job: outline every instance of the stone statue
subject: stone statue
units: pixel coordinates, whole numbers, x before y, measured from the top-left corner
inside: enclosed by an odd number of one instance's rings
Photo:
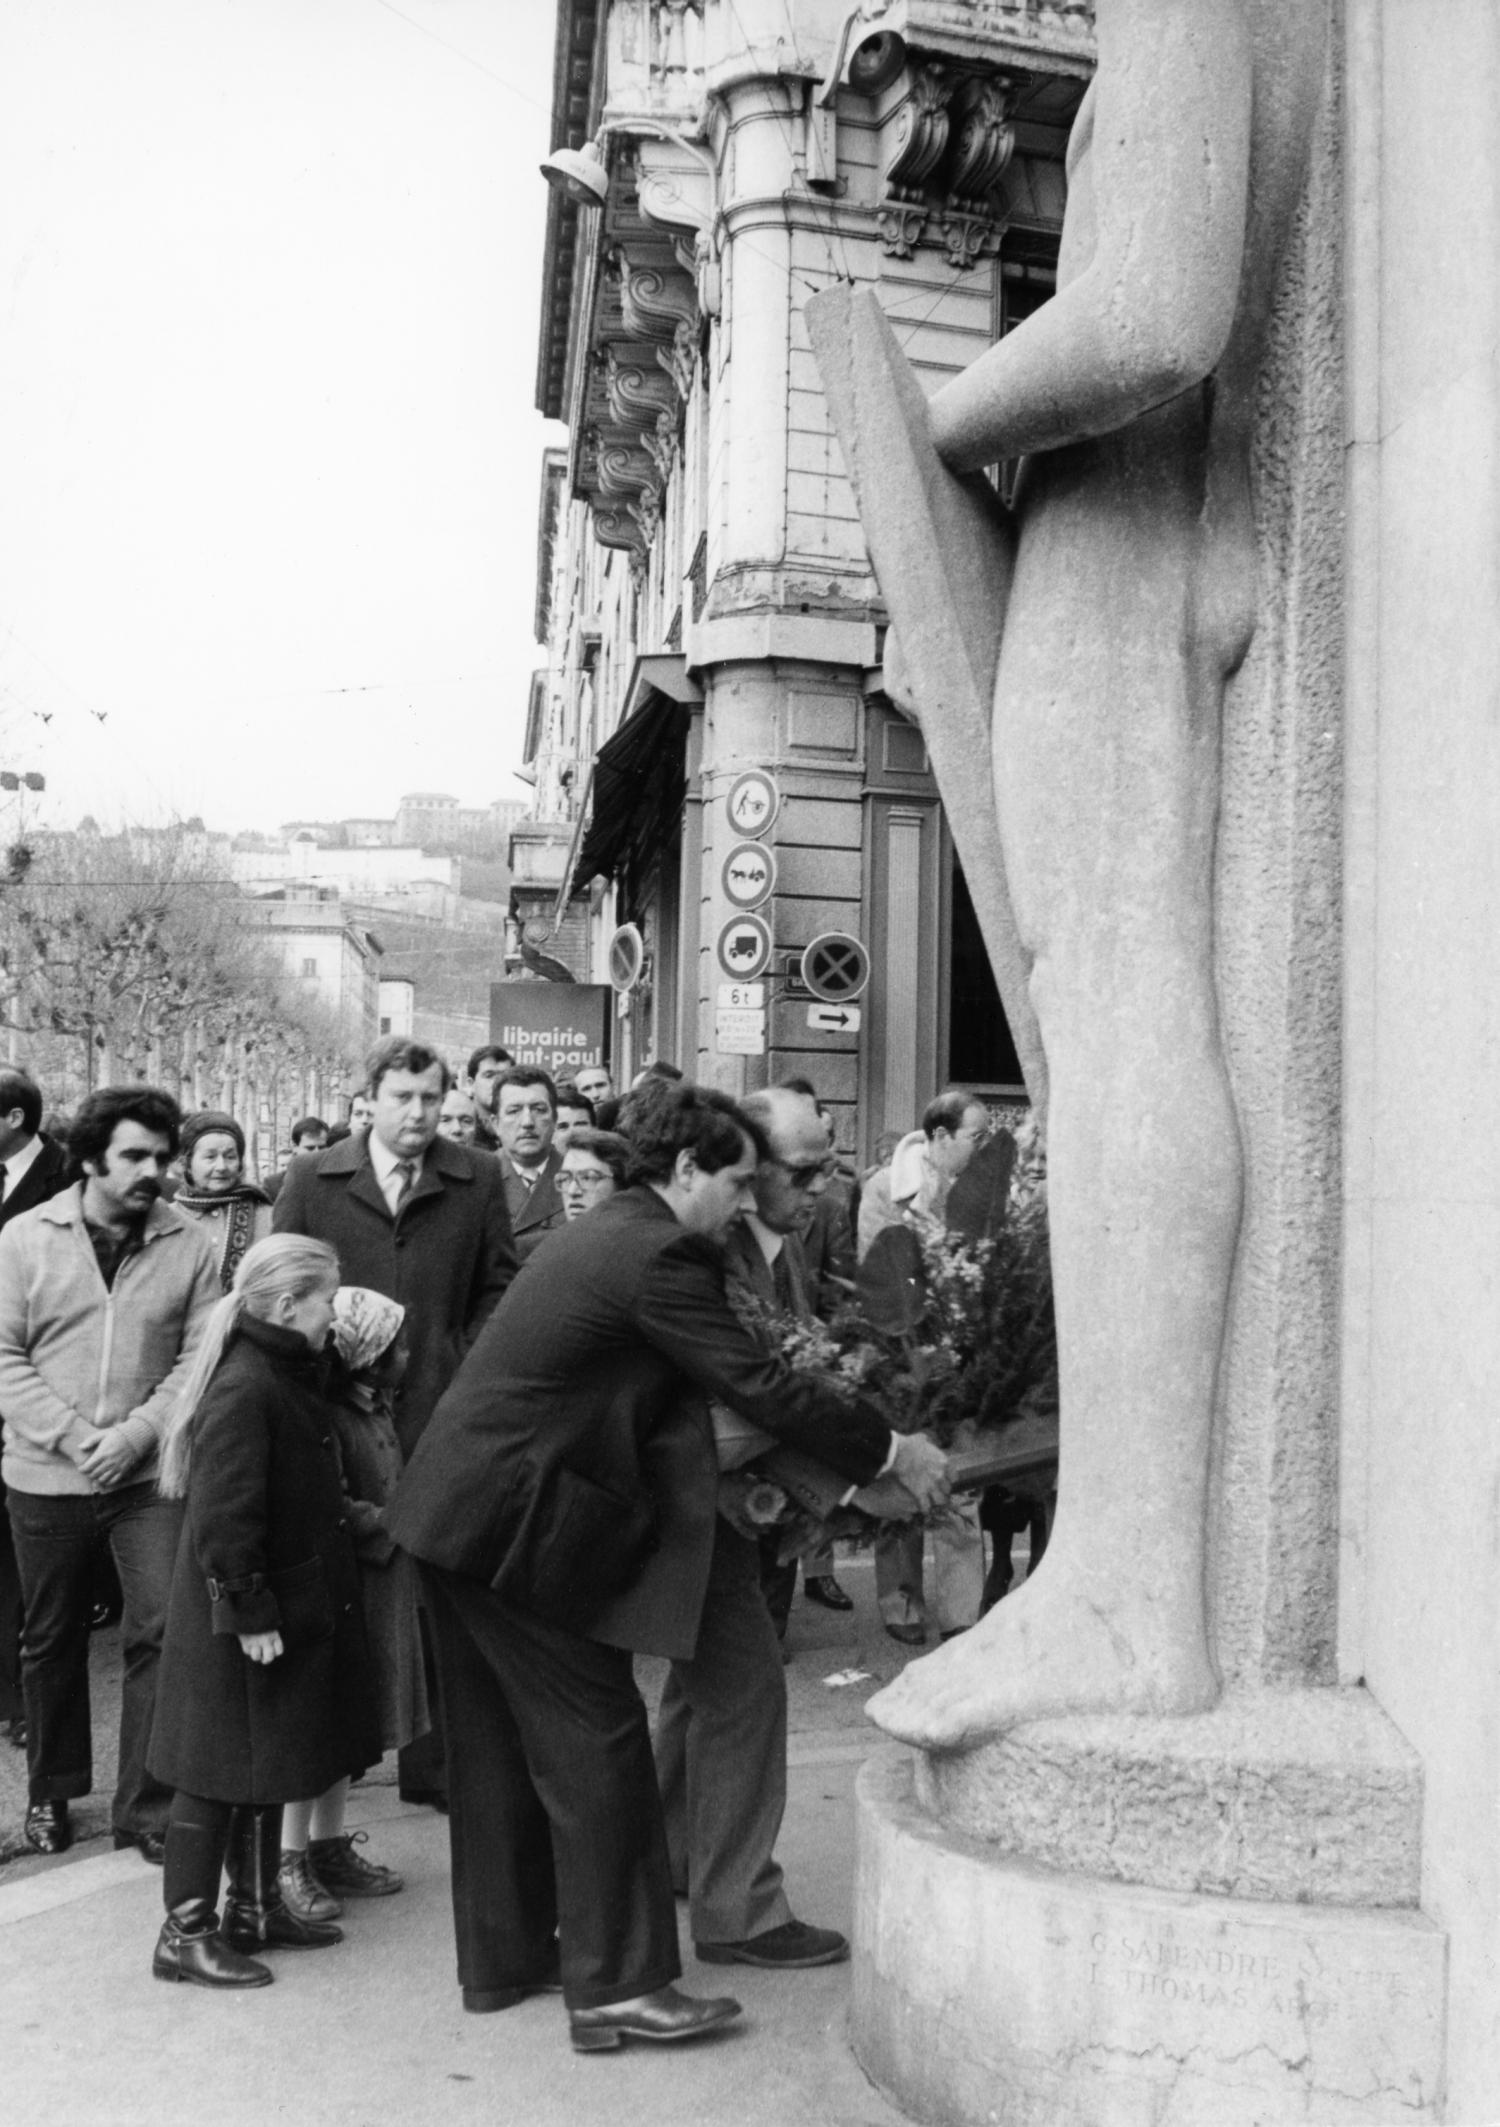
[[[1282,260],[1301,197],[1325,70],[1328,0],[1097,0],[1098,69],[1074,126],[1056,297],[924,403],[872,295],[836,287],[812,299],[807,316],[907,675],[1035,1098],[1045,1100],[1062,1405],[1057,1525],[1039,1572],[970,1631],[911,1667],[870,1704],[889,1733],[929,1750],[965,1746],[1030,1718],[1097,1711],[1184,1715],[1213,1705],[1219,1689],[1205,1620],[1205,1537],[1212,1414],[1241,1212],[1241,1151],[1222,1047],[1215,980],[1213,882],[1222,702],[1255,630],[1261,568],[1251,475],[1257,384]],[[1009,531],[968,474],[1018,456],[1026,458]],[[952,741],[992,672],[993,811],[970,737]]]

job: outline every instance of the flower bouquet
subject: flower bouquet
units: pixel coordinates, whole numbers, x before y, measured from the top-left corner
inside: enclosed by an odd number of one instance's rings
[[[1014,1140],[1002,1131],[978,1152],[951,1189],[943,1223],[913,1218],[876,1236],[842,1305],[827,1320],[803,1319],[741,1302],[793,1369],[815,1373],[843,1395],[873,1403],[894,1432],[924,1432],[948,1452],[955,1490],[1048,1476],[1057,1447],[1057,1365],[1046,1223],[1044,1158],[1035,1131],[1027,1125]],[[881,1478],[845,1502],[848,1481],[728,1412],[715,1410],[721,1469],[720,1509],[748,1535],[781,1528],[785,1558],[832,1538],[872,1541],[881,1520],[916,1518],[918,1505],[894,1478]]]

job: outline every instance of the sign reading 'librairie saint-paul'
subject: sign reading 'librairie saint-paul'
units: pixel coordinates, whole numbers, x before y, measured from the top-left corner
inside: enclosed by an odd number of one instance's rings
[[[607,1032],[613,992],[608,986],[517,981],[491,984],[490,1022],[491,1040],[509,1049],[516,1063],[540,1067],[556,1080],[572,1078],[581,1068],[607,1063]]]

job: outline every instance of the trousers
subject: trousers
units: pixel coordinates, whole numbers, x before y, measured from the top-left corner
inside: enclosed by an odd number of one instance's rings
[[[780,1926],[792,1917],[774,1850],[786,1806],[787,1689],[777,1634],[761,1587],[759,1547],[719,1519],[694,1656],[671,1664],[658,1715],[655,1755],[675,1884],[688,1895],[693,1939],[697,1944],[738,1942]]]
[[[602,2007],[654,1991],[681,1975],[672,1887],[644,1704],[635,1685],[631,1654],[590,1641],[511,1606],[478,1582],[424,1565],[421,1574],[441,1692],[447,1764],[453,1908],[460,1984],[467,1990],[489,1991],[538,1983],[560,1968],[568,2008]]]
[[[100,1543],[107,1545],[115,1561],[124,1601],[121,1625],[124,1659],[117,1782],[111,1815],[117,1832],[165,1831],[171,1792],[148,1774],[145,1762],[170,1585],[183,1517],[182,1503],[161,1498],[149,1481],[89,1496],[32,1494],[8,1489],[7,1504],[24,1604],[22,1678],[28,1734],[29,1800],[69,1800],[92,1789],[92,1739],[88,1665],[94,1562]]]

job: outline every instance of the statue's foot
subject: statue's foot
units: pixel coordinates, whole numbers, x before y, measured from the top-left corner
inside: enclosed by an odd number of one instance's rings
[[[1020,1722],[1064,1715],[1115,1713],[1178,1715],[1205,1710],[1216,1702],[1219,1688],[1206,1649],[1198,1603],[1173,1605],[1157,1587],[1119,1589],[1112,1600],[1095,1592],[1103,1583],[1068,1574],[1062,1561],[1049,1557],[1037,1574],[970,1629],[909,1667],[867,1704],[869,1716],[897,1740],[932,1751],[974,1745]]]

